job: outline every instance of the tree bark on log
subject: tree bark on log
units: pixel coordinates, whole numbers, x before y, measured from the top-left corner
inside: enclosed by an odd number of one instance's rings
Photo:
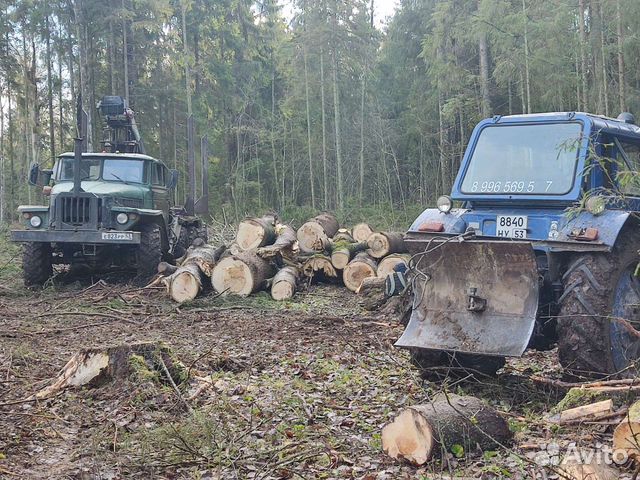
[[[615,429],[613,433],[613,449],[624,449],[630,457],[636,458],[640,457],[640,400],[631,405],[625,417],[619,425]]]
[[[404,242],[403,235],[399,233],[389,232],[375,232],[367,240],[369,248],[368,253],[375,258],[379,259],[393,253],[404,253],[407,251]]]
[[[328,256],[321,254],[316,254],[306,259],[303,264],[303,271],[304,275],[310,278],[313,278],[319,275],[326,279],[332,279],[337,278],[337,273]]]
[[[241,250],[249,250],[272,244],[276,239],[276,232],[275,228],[277,219],[274,215],[266,215],[260,218],[248,218],[239,223],[236,239],[236,242]]]
[[[300,276],[300,271],[296,268],[292,266],[287,266],[283,268],[274,276],[271,288],[271,295],[274,300],[284,300],[292,298],[295,294]]]
[[[158,270],[165,270],[171,273],[162,280],[166,287],[169,296],[176,302],[181,303],[195,299],[202,289],[205,282],[205,278],[211,276],[214,267],[226,249],[224,246],[216,248],[210,245],[198,243],[188,249],[186,255],[181,260],[181,265],[173,270],[170,265],[164,265],[162,261],[158,266]]]
[[[43,399],[55,395],[65,388],[82,386],[86,385],[96,387],[119,378],[127,378],[141,368],[145,368],[151,373],[157,373],[159,379],[163,374],[159,367],[160,362],[164,364],[175,382],[181,383],[186,380],[187,371],[183,364],[176,360],[169,347],[161,343],[147,342],[141,342],[102,348],[90,348],[81,350],[72,357],[62,369],[52,383],[30,397],[34,399]]]
[[[293,251],[295,242],[297,241],[297,236],[295,230],[288,225],[278,224],[275,228],[276,234],[277,236],[273,244],[268,246],[257,248],[257,254],[266,259],[275,257],[278,253],[290,256]]]
[[[254,251],[245,251],[236,255],[223,258],[214,268],[211,277],[212,287],[219,293],[229,293],[241,296],[247,296],[263,288],[266,280],[272,277],[274,272],[274,268],[271,263],[257,255]]]
[[[394,272],[397,265],[402,264],[408,266],[411,256],[408,254],[391,254],[381,259],[378,265],[377,272],[377,276],[384,279],[390,274]]]
[[[336,218],[331,213],[322,213],[302,225],[297,232],[297,237],[301,250],[305,252],[317,252],[324,251],[330,244],[330,239],[335,235],[339,228],[339,224]]]
[[[439,394],[430,403],[413,406],[403,410],[389,423],[382,429],[382,444],[384,452],[395,459],[403,458],[416,465],[423,465],[434,455],[442,455],[443,451],[449,451],[453,445],[461,445],[465,452],[472,452],[478,444],[482,449],[492,449],[499,445],[495,442],[503,444],[508,442],[512,436],[507,423],[496,411],[475,397]]]
[[[372,311],[376,310],[386,303],[387,299],[385,292],[385,279],[377,277],[366,277],[356,291],[357,294],[362,296],[363,307],[367,310]]]
[[[356,242],[366,242],[371,235],[374,231],[370,225],[366,223],[359,223],[353,227],[351,232],[353,237]]]
[[[338,241],[334,241],[331,246],[331,261],[334,267],[341,270],[345,268],[354,255],[366,249],[367,245],[365,242],[351,243],[345,240],[340,240]]]
[[[373,258],[365,252],[359,252],[348,264],[343,271],[343,282],[348,289],[354,292],[358,289],[365,278],[376,276],[377,264],[374,258]]]
[[[333,236],[333,241],[334,243],[340,241],[345,241],[349,243],[356,243],[351,234],[349,230],[344,228],[340,228],[337,233]]]

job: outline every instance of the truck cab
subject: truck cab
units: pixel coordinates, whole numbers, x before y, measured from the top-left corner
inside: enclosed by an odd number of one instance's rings
[[[640,130],[628,113],[614,119],[584,113],[566,112],[492,117],[481,122],[474,128],[450,195],[439,198],[436,209],[426,209],[409,228],[406,241],[413,255],[414,303],[410,324],[397,345],[430,352],[445,352],[437,358],[473,358],[476,365],[498,365],[503,356],[520,356],[527,346],[559,344],[561,363],[569,370],[606,374],[625,368],[635,359],[633,333],[637,312],[632,305],[640,303],[638,283],[635,273],[640,245],[636,215],[640,210]],[[589,336],[601,337],[597,350]],[[576,345],[582,343],[586,353],[575,353]],[[621,317],[612,323],[611,314]],[[580,318],[585,313],[591,320]]]

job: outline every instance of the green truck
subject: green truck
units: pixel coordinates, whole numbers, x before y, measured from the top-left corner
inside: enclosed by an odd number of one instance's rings
[[[60,155],[51,170],[42,170],[39,165],[32,165],[29,176],[29,184],[42,187],[44,196],[49,198],[49,205],[22,205],[18,209],[24,229],[11,231],[11,241],[23,243],[23,273],[25,285],[29,287],[43,285],[52,275],[55,264],[80,265],[97,272],[113,267],[136,267],[138,279],[143,282],[155,274],[159,261],[180,257],[197,237],[207,241],[206,225],[193,213],[193,200],[190,208],[175,206],[173,200],[179,172],[170,169],[162,162],[144,153],[144,146],[137,129],[132,112],[121,97],[104,97],[97,106],[107,123],[101,153],[83,152],[83,133],[76,139],[74,152]],[[79,125],[83,125],[81,108],[79,110]]]

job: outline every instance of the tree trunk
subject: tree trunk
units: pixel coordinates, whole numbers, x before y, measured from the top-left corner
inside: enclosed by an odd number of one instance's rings
[[[365,278],[372,277],[376,277],[377,265],[376,260],[365,252],[360,252],[353,258],[345,268],[343,272],[343,282],[348,289],[354,292],[359,288]]]
[[[286,300],[292,298],[295,294],[300,276],[300,270],[292,266],[286,266],[280,270],[274,277],[271,289],[271,295],[274,300]]]
[[[355,241],[360,242],[366,242],[369,237],[374,231],[370,225],[366,223],[359,223],[352,228],[352,235]]]
[[[291,257],[293,252],[295,242],[297,241],[296,231],[288,225],[279,224],[275,226],[275,230],[277,237],[273,244],[265,247],[258,248],[256,253],[263,258],[268,259],[280,254],[286,257]]]
[[[89,152],[93,151],[92,130],[92,116],[93,110],[92,105],[89,104],[91,96],[89,73],[89,59],[87,58],[88,28],[87,22],[85,18],[83,4],[82,0],[75,0],[74,5],[74,10],[76,18],[77,33],[79,50],[80,89],[82,94],[82,102],[83,108],[86,112],[87,118],[86,147]]]
[[[586,41],[587,43],[585,25],[585,4],[584,0],[579,0],[578,3],[579,38],[580,44],[579,48],[580,52],[580,77],[581,79],[582,103],[584,111],[589,111],[587,70],[586,49]]]
[[[50,30],[49,15],[46,15],[45,20],[46,59],[47,67],[47,78],[48,100],[49,128],[49,135],[51,166],[55,161],[56,156],[55,137],[55,124],[54,119],[53,96],[52,62]]]
[[[351,242],[343,240],[334,241],[331,247],[331,262],[336,269],[344,269],[352,258],[359,252],[364,251],[367,247],[367,242]]]
[[[247,296],[263,288],[267,279],[271,278],[274,272],[273,266],[267,261],[258,256],[254,251],[244,251],[236,255],[223,258],[214,268],[211,277],[213,287],[218,293],[223,294],[229,293],[241,296]]]
[[[320,76],[321,106],[322,128],[322,149],[323,171],[323,190],[324,208],[328,210],[329,206],[328,169],[328,165],[326,149],[326,115],[325,111],[324,68],[324,56],[322,48],[320,54]]]
[[[509,441],[512,436],[507,422],[493,409],[475,397],[450,394],[437,394],[430,403],[410,407],[403,410],[389,423],[382,429],[382,446],[385,453],[395,459],[402,458],[416,465],[422,465],[435,455],[441,456],[455,445],[461,446],[465,453],[473,451],[479,446],[484,450],[491,450]]]
[[[329,213],[323,213],[308,221],[299,228],[297,232],[297,236],[301,250],[305,252],[324,251],[330,244],[330,239],[335,235],[339,228],[339,224],[335,216]]]
[[[531,113],[531,96],[530,81],[529,58],[528,29],[528,20],[527,11],[526,0],[522,0],[522,10],[524,22],[524,41],[525,79],[526,101],[527,110],[523,113]]]
[[[331,260],[328,256],[321,254],[316,254],[304,260],[303,267],[303,272],[305,276],[311,279],[317,278],[319,277],[323,279],[333,279],[337,278],[337,273],[331,262]]]
[[[489,57],[487,40],[487,36],[482,25],[478,38],[479,62],[480,82],[481,104],[481,108],[482,116],[486,118],[490,116],[492,108],[490,94],[490,78]],[[480,6],[480,0],[478,1],[478,11]]]
[[[368,253],[375,258],[382,258],[392,253],[402,253],[406,252],[406,247],[404,243],[403,235],[399,233],[387,232],[376,232],[369,237],[367,241],[369,248]]]
[[[598,9],[600,20],[600,45],[602,76],[603,98],[605,116],[609,116],[609,98],[608,87],[607,64],[607,59],[604,28],[605,30],[605,19],[603,11],[602,2],[598,2]]]
[[[248,218],[240,222],[235,241],[242,250],[249,250],[272,244],[276,239],[276,234],[275,230],[276,222],[276,217],[273,215],[266,215],[261,218]]]
[[[338,88],[338,67],[337,48],[334,44],[333,51],[333,86],[334,108],[335,143],[336,149],[336,176],[337,182],[336,186],[337,192],[337,207],[339,211],[342,211],[344,207],[344,194],[341,143],[342,145],[340,118],[340,94]],[[334,23],[337,22],[336,16],[337,14],[334,10]]]
[[[618,68],[619,106],[620,112],[624,112],[626,108],[625,81],[625,74],[624,70],[625,66],[623,46],[624,44],[621,7],[621,0],[616,0],[616,10],[617,32],[617,54]]]
[[[308,157],[309,179],[311,198],[311,204],[314,211],[316,207],[315,188],[312,156],[311,137],[311,119],[310,112],[309,89],[308,71],[306,46],[303,46],[304,67],[305,89],[306,111],[307,135],[307,149]]]
[[[411,256],[407,254],[391,254],[381,259],[378,265],[377,272],[377,277],[385,279],[389,274],[394,273],[396,266],[402,264],[408,266]]]

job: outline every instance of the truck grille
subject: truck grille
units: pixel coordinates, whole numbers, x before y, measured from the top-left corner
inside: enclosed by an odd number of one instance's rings
[[[67,228],[78,227],[91,229],[96,228],[101,220],[101,199],[91,194],[82,194],[76,195],[60,194],[56,200],[55,207],[56,228]]]

